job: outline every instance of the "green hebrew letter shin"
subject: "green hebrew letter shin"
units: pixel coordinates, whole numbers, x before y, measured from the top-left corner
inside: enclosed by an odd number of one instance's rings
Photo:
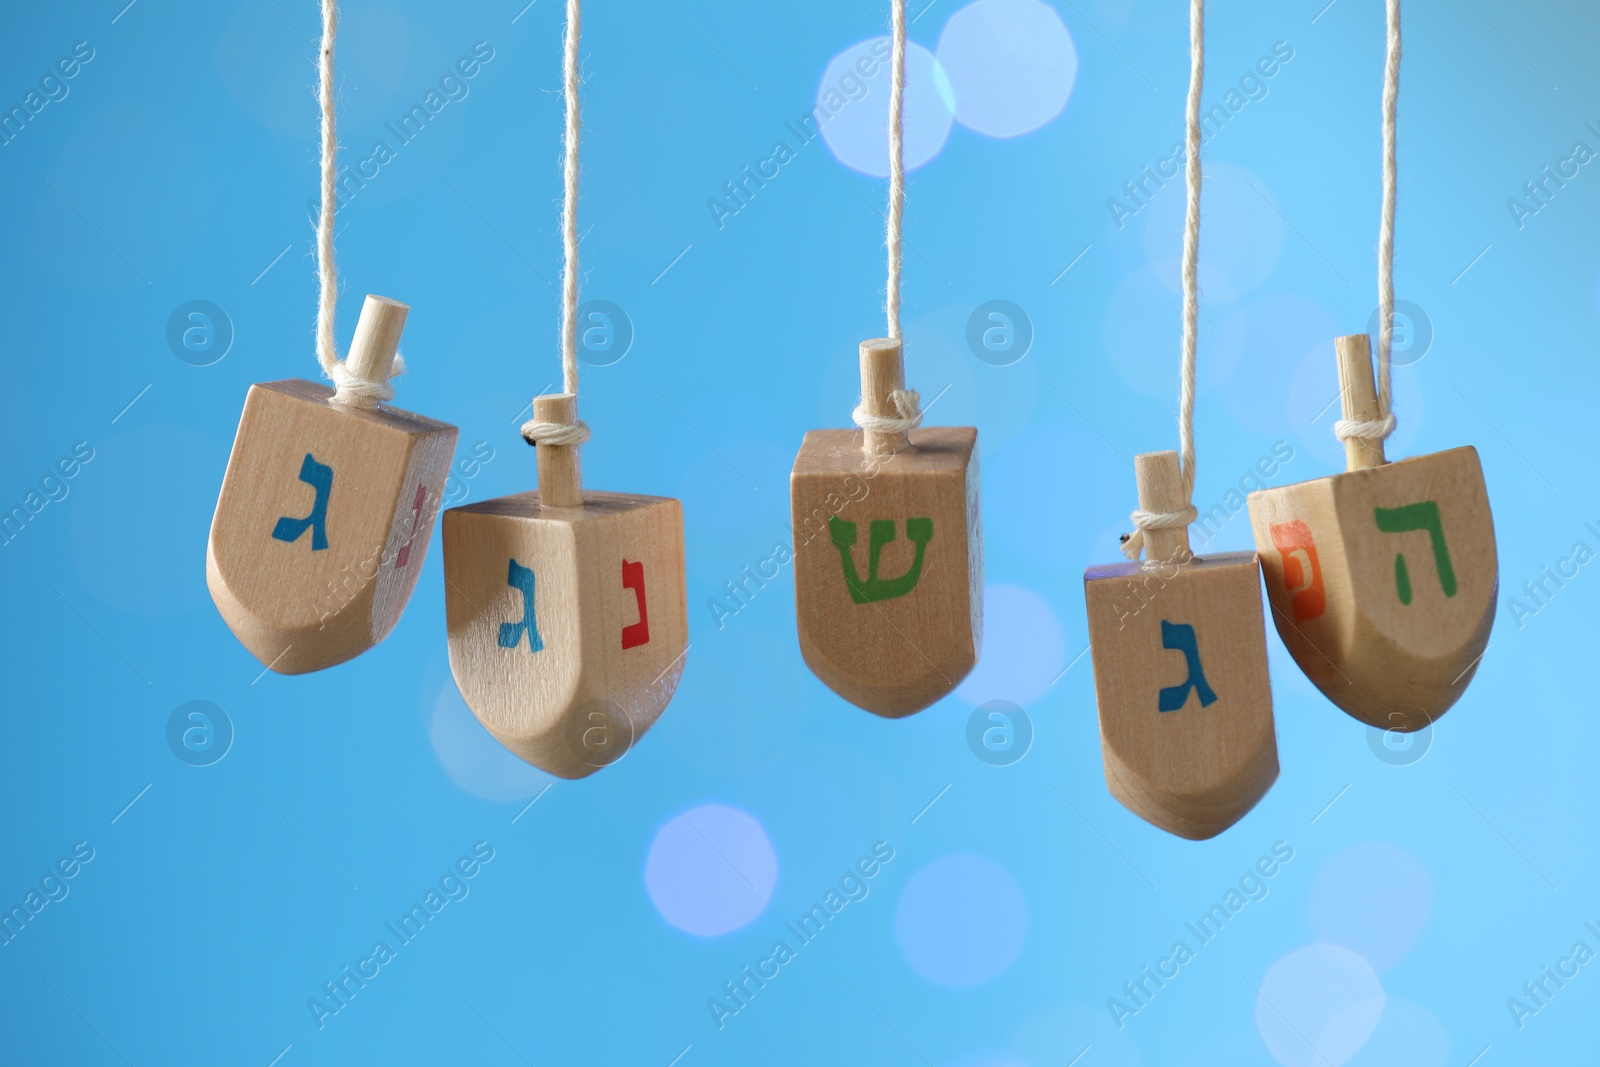
[[[869,554],[866,581],[861,580],[856,569],[851,550],[856,541],[856,523],[842,520],[835,516],[829,519],[830,535],[841,556],[844,577],[852,601],[860,604],[897,598],[910,592],[919,580],[924,561],[926,547],[933,535],[932,519],[926,518],[907,518],[906,523],[906,536],[915,546],[915,559],[908,571],[899,577],[891,579],[878,577],[880,553],[883,547],[895,539],[895,524],[893,520],[873,520],[869,527]]]
[[[1454,597],[1459,589],[1447,545],[1437,502],[1429,500],[1393,509],[1374,507],[1376,526],[1385,533],[1400,533],[1425,530],[1429,533],[1434,560],[1441,587],[1446,597]],[[1413,588],[1404,554],[1397,553],[1395,559],[1395,574],[1397,593],[1402,604],[1409,605],[1413,598]]]

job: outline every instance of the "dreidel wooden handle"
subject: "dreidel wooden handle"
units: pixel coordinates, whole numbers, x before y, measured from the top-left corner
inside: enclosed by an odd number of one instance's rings
[[[536,448],[539,498],[543,506],[574,507],[582,505],[583,498],[579,451],[579,446],[541,444]],[[576,419],[576,395],[569,393],[541,395],[533,399],[533,412],[536,421],[572,425]]]
[[[409,305],[385,297],[369,294],[365,299],[346,362],[349,370],[355,377],[370,381],[383,382],[389,379],[409,311]]]
[[[867,415],[888,418],[899,417],[900,413],[892,398],[892,394],[904,389],[903,347],[901,341],[887,338],[877,338],[861,342],[859,350],[862,408]],[[867,454],[876,455],[899,453],[912,447],[908,432],[886,433],[863,429],[863,449]]]
[[[1179,456],[1175,450],[1136,454],[1134,461],[1139,506],[1142,511],[1161,513],[1180,511],[1190,503],[1183,494]],[[1193,558],[1186,525],[1164,529],[1145,529],[1144,534],[1145,562],[1159,563],[1170,562],[1187,563]]]
[[[1340,382],[1343,418],[1350,421],[1371,422],[1381,418],[1375,386],[1369,336],[1365,334],[1338,336],[1335,343]],[[1345,440],[1348,472],[1381,466],[1387,462],[1382,439],[1352,437]]]

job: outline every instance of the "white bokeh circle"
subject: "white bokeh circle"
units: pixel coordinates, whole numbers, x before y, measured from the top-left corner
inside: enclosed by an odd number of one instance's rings
[[[1308,453],[1339,471],[1345,467],[1345,449],[1332,430],[1342,415],[1338,374],[1332,337],[1301,354],[1289,382],[1286,406],[1290,425]],[[1391,406],[1397,418],[1396,432],[1384,442],[1387,452],[1393,459],[1407,455],[1425,417],[1425,397],[1418,374],[1409,368],[1393,368]],[[1312,476],[1297,473],[1297,480]],[[1257,405],[1259,411],[1269,411],[1264,405]]]
[[[429,735],[434,751],[445,771],[459,787],[488,800],[505,803],[532,798],[551,783],[552,777],[519,758],[493,738],[471,712],[453,681],[446,680],[435,702],[429,726]]]
[[[1049,602],[1035,591],[1016,585],[998,583],[985,586],[984,599],[985,636],[978,664],[956,689],[956,697],[975,707],[995,699],[1009,700],[1025,707],[1043,696],[1066,664],[1066,640],[1063,629]]]
[[[1451,1061],[1451,1037],[1436,1015],[1420,1005],[1396,998],[1389,998],[1377,1028],[1356,1058],[1351,1061],[1351,1067],[1387,1067],[1394,1064],[1409,1067],[1448,1067]]]
[[[1331,857],[1315,873],[1308,897],[1307,918],[1312,935],[1324,942],[1341,945],[1364,956],[1377,971],[1387,971],[1400,963],[1420,940],[1431,913],[1435,895],[1433,881],[1419,858],[1409,851],[1384,842],[1374,841],[1355,845]]]
[[[1102,333],[1103,345],[1120,379],[1141,394],[1169,403],[1177,393],[1182,333],[1182,303],[1179,295],[1161,282],[1155,268],[1145,265],[1121,279],[1108,302]],[[1236,369],[1248,337],[1248,321],[1239,304],[1214,304],[1208,294],[1209,268],[1202,264],[1198,274],[1202,291],[1196,366],[1197,389],[1204,393],[1225,383]]]
[[[955,119],[974,131],[996,138],[1016,137],[1042,127],[1059,115],[1071,96],[1078,68],[1078,57],[1070,34],[1054,9],[1039,0],[977,0],[953,14],[941,34],[936,55],[948,78],[954,99]]]
[[[879,178],[888,176],[888,107],[890,83],[889,37],[864,40],[838,54],[828,65],[819,84],[813,115],[825,143],[840,162],[859,172]],[[903,160],[907,172],[921,166],[934,158],[947,142],[953,120],[953,96],[945,73],[933,53],[914,43],[908,43],[906,53]]]
[[[971,987],[995,978],[1012,966],[1023,948],[1029,922],[1028,908],[1016,880],[1004,866],[985,856],[959,852],[933,861],[911,875],[901,892],[894,919],[894,932],[902,954],[912,971],[935,985],[958,989]]]
[[[1238,298],[1265,284],[1278,263],[1285,239],[1285,223],[1263,178],[1238,166],[1208,162],[1204,168],[1198,278],[1203,298],[1214,303]],[[1187,205],[1181,172],[1149,197],[1144,235],[1145,248],[1160,281],[1173,292],[1180,293],[1184,224]]]
[[[651,899],[661,916],[671,925],[696,936],[715,937],[739,929],[756,919],[764,910],[775,889],[778,869],[777,857],[765,829],[753,815],[731,806],[709,803],[681,812],[662,826],[651,843],[645,865],[645,883]]]
[[[1377,1026],[1387,1000],[1377,974],[1365,958],[1340,946],[1318,943],[1291,952],[1273,964],[1260,983],[1254,1015],[1257,1029],[1270,1054],[1285,1067],[1340,1067],[1360,1051]]]

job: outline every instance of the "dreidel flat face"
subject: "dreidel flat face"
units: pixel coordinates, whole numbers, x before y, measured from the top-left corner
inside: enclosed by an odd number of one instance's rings
[[[207,583],[216,606],[235,636],[258,660],[280,674],[315,671],[350,659],[387,637],[403,611],[420,572],[457,437],[456,427],[395,408],[361,409],[332,402],[333,389],[309,381],[289,380],[253,385],[248,394],[210,532],[207,556]]]
[[[1497,557],[1487,493],[1476,449],[1464,447],[1250,494],[1248,504],[1277,631],[1300,667],[1330,700],[1357,719],[1379,728],[1412,731],[1423,728],[1451,707],[1468,685],[1490,637],[1498,583]]]
[[[1160,828],[1195,841],[1213,837],[1245,815],[1268,790],[1279,774],[1256,553],[1227,553],[1147,566],[1132,562],[1090,568],[1085,575],[1085,591],[1106,780],[1111,793],[1130,810]]]
[[[573,780],[619,760],[656,720],[672,697],[682,673],[688,636],[681,504],[675,499],[588,491],[576,507],[546,507],[534,491],[447,510],[442,521],[450,664],[463,697],[490,734],[518,756],[550,773]]]
[[[791,474],[797,618],[801,651],[810,669],[840,696],[883,717],[902,717],[928,706],[954,689],[974,666],[981,640],[982,558],[975,428],[939,427],[911,430],[909,450],[869,455],[863,449],[863,431],[820,430],[807,433]]]

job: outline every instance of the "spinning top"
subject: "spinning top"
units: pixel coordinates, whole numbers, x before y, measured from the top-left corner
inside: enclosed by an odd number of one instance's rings
[[[326,385],[295,379],[253,385],[249,391],[213,519],[207,551],[207,583],[216,606],[234,635],[263,664],[282,675],[311,672],[349,660],[387,637],[402,613],[420,572],[457,437],[456,427],[374,402],[370,408],[344,401]],[[368,295],[362,310],[346,365],[351,376],[365,381],[387,381],[409,308],[394,300]]]
[[[1273,785],[1279,770],[1255,552],[1193,556],[1185,525],[1144,529],[1145,560],[1088,568],[1084,581],[1105,775],[1110,792],[1136,815],[1173,834],[1196,840],[1213,837],[1243,817]],[[1187,506],[1177,452],[1163,451],[1134,457],[1140,509],[1149,513],[1181,513]]]
[[[797,622],[801,650],[808,667],[838,695],[876,714],[894,719],[921,710],[953,690],[974,666],[981,638],[982,556],[975,428],[937,427],[906,430],[813,430],[806,434],[791,474]],[[862,409],[869,424],[894,423],[897,397],[904,396],[901,341],[878,338],[861,343]]]
[[[1423,728],[1448,710],[1467,688],[1489,640],[1498,582],[1493,524],[1479,458],[1471,446],[1388,463],[1381,438],[1346,438],[1347,473],[1249,494],[1248,505],[1277,630],[1298,665],[1328,698],[1352,716],[1375,727],[1409,732]],[[1380,418],[1367,335],[1351,335],[1336,339],[1344,419],[1369,424]]]

